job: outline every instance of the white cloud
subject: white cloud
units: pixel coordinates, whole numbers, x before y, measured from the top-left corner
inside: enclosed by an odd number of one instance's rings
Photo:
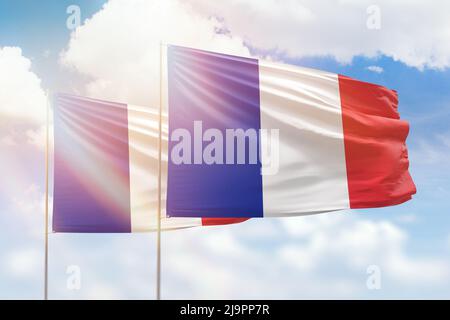
[[[426,139],[420,138],[417,143],[417,145],[412,148],[410,153],[415,162],[419,164],[434,165],[438,168],[440,168],[436,165],[442,165],[446,166],[450,159],[450,132],[442,132],[437,134],[433,134],[430,139]]]
[[[349,62],[356,54],[371,57],[384,54],[415,68],[446,68],[450,66],[450,26],[448,22],[449,2],[442,0],[431,3],[423,0],[401,1],[380,0],[376,2],[380,12],[380,30],[367,29],[367,20],[374,12],[366,10],[375,3],[371,0],[314,1],[308,0],[295,1],[259,0],[236,0],[224,1],[192,0],[202,13],[223,18],[226,28],[234,35],[242,37],[255,47],[263,50],[272,49],[286,54],[291,57],[308,56],[331,56],[342,62]]]
[[[31,278],[36,276],[42,269],[40,265],[42,261],[42,256],[40,251],[36,248],[15,248],[15,250],[11,251],[2,259],[3,263],[4,270],[11,276],[19,278]]]
[[[1,122],[2,126],[13,119],[17,119],[23,122],[40,125],[45,122],[46,98],[45,92],[41,89],[41,81],[31,70],[31,61],[22,55],[21,49],[17,47],[0,47],[0,107]]]
[[[443,259],[420,257],[410,257],[406,252],[408,238],[406,233],[390,221],[381,221],[377,222],[364,219],[355,219],[348,215],[330,215],[318,216],[308,221],[283,220],[282,222],[290,233],[297,239],[307,240],[305,245],[288,245],[287,247],[291,253],[296,252],[301,255],[309,263],[311,268],[318,267],[330,257],[333,257],[353,270],[360,270],[375,262],[381,267],[383,272],[394,281],[401,282],[411,285],[418,284],[438,284],[442,281],[448,280],[450,275],[449,271],[450,261]],[[305,230],[305,224],[310,226],[306,228],[310,231],[298,233],[296,229]]]
[[[372,66],[368,66],[366,69],[372,72],[377,73],[379,74],[384,72],[384,69],[382,67],[373,65]]]
[[[46,137],[47,139],[46,132],[46,126],[44,125],[35,129],[30,129],[25,132],[27,140],[28,143],[37,147],[41,149],[41,150],[45,150],[46,144]],[[52,152],[53,130],[52,120],[50,120],[49,127],[49,147],[50,153]]]
[[[417,215],[413,214],[402,214],[404,215],[399,215],[396,219],[399,223],[408,224],[416,223],[418,220],[418,219]]]
[[[0,174],[3,182],[0,186],[0,204],[1,208],[0,221],[2,228],[0,239],[1,246],[0,281],[0,295],[7,298],[19,297],[24,298],[36,297],[37,293],[41,294],[43,261],[44,205],[44,197],[41,187],[44,180],[43,171],[42,136],[46,115],[47,99],[39,78],[32,70],[31,60],[23,56],[21,49],[17,47],[2,47],[0,52]],[[37,145],[38,149],[30,144]]]
[[[29,147],[28,143],[42,145],[42,130],[45,119],[46,95],[42,89],[40,80],[31,70],[31,61],[23,56],[20,48],[5,47],[0,49],[0,174],[4,182],[0,188],[2,210],[0,218],[3,227],[1,241],[3,245],[4,260],[5,264],[3,269],[6,274],[15,277],[27,277],[36,264],[36,257],[40,250],[35,248],[29,249],[22,249],[21,241],[32,243],[40,242],[43,236],[44,196],[39,186],[43,181],[41,162],[43,158],[41,151]]]
[[[45,122],[46,116],[47,98],[45,93],[41,86],[41,80],[31,70],[31,61],[22,55],[21,49],[17,47],[0,47],[0,138],[0,147],[9,146],[21,145],[25,142],[36,144],[43,144],[37,140],[37,136]]]
[[[420,292],[420,288],[445,288],[450,279],[450,263],[449,259],[408,254],[408,235],[392,222],[364,219],[352,214],[336,213],[313,216],[271,220],[253,220],[240,225],[183,231],[164,234],[164,292],[166,298],[233,298],[237,299],[256,298],[357,298],[370,297],[370,290],[366,288],[367,270],[368,265],[376,265],[380,267],[383,284],[389,287],[389,296],[400,297],[405,287]],[[253,229],[272,229],[270,236],[255,236]]]
[[[158,106],[159,96],[159,69],[160,41],[168,43],[220,51],[242,55],[249,55],[248,49],[244,46],[241,38],[226,34],[215,32],[223,26],[217,19],[198,14],[190,5],[182,1],[110,0],[105,6],[82,26],[73,33],[67,49],[60,55],[62,64],[90,77],[92,81],[87,84],[86,93],[91,96],[142,105]]]
[[[50,57],[52,53],[51,50],[47,49],[42,53],[42,55],[44,58],[48,58]]]
[[[16,225],[21,227],[27,234],[36,238],[41,238],[43,234],[45,209],[45,195],[37,185],[34,183],[20,190],[20,187],[14,187],[10,192],[12,195],[12,204],[7,212],[10,216],[10,222],[15,222]],[[51,197],[49,200],[49,214],[51,217]]]
[[[122,299],[124,298],[118,290],[112,286],[108,284],[94,284],[90,289],[87,294],[87,299],[96,300],[117,300]]]
[[[18,195],[13,198],[13,203],[17,212],[28,215],[31,215],[45,211],[44,210],[45,202],[45,198],[39,187],[32,183],[29,187],[24,190],[22,194]]]
[[[0,142],[0,146],[15,146],[16,144],[16,142],[13,136],[11,135],[5,135],[1,138]]]

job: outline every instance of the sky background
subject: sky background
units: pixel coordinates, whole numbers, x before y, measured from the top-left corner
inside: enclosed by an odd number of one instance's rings
[[[402,118],[410,122],[411,130],[407,141],[411,164],[410,171],[419,190],[413,200],[398,206],[379,209],[346,211],[307,217],[253,220],[232,226],[190,229],[163,234],[163,298],[264,298],[268,299],[333,298],[379,299],[384,298],[450,298],[450,127],[450,24],[447,18],[450,7],[447,1],[319,1],[235,0],[217,3],[203,0],[181,1],[116,0],[54,1],[0,0],[0,198],[0,298],[42,299],[43,294],[44,204],[44,131],[46,91],[75,93],[102,99],[157,107],[159,41],[223,52],[257,57],[335,72],[398,90]],[[155,280],[155,236],[151,234],[112,235],[50,234],[50,299],[94,299],[98,298],[153,299]],[[81,11],[81,25],[76,29],[69,29],[66,23],[70,15],[66,11],[69,5],[78,5]],[[81,289],[73,290],[67,287],[69,266],[78,266],[81,272]],[[380,270],[381,288],[374,290],[367,287],[370,265]]]

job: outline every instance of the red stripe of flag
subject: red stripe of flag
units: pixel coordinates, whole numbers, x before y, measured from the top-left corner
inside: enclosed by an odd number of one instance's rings
[[[346,162],[349,194],[351,208],[358,208],[379,207],[399,204],[409,200],[417,190],[408,171],[409,161],[405,142],[409,131],[409,125],[406,121],[402,121],[397,110],[398,98],[396,91],[380,86],[359,81],[339,75],[339,83],[342,112]]]
[[[224,225],[239,223],[246,221],[249,218],[202,218],[202,226]]]

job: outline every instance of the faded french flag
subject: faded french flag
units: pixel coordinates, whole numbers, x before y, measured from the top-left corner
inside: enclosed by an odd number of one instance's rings
[[[54,97],[54,181],[53,204],[53,231],[64,233],[122,233],[152,231],[157,228],[158,176],[158,141],[159,135],[158,126],[159,114],[151,108],[104,101],[64,94],[59,94]],[[246,219],[173,218],[168,220],[165,216],[165,206],[162,206],[162,230],[167,230],[206,225],[218,225],[240,222]],[[167,154],[167,126],[163,130],[163,155]],[[162,181],[166,181],[167,171],[167,156],[164,156],[162,165],[163,171]]]

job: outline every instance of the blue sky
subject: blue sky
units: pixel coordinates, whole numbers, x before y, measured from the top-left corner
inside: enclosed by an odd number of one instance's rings
[[[161,36],[171,41],[220,50],[266,56],[292,64],[325,70],[383,85],[398,91],[402,118],[410,122],[411,131],[407,141],[411,165],[410,170],[419,191],[413,200],[400,206],[290,219],[257,220],[234,226],[164,233],[163,296],[169,298],[432,298],[450,298],[450,205],[450,173],[448,169],[450,158],[450,70],[447,61],[450,51],[434,36],[423,42],[419,41],[420,33],[408,32],[408,22],[400,22],[396,28],[390,24],[390,14],[405,15],[416,10],[425,15],[435,10],[426,2],[404,9],[381,1],[380,6],[388,24],[379,34],[360,32],[351,25],[352,18],[360,24],[357,12],[360,8],[363,23],[366,17],[365,6],[331,3],[338,12],[350,15],[327,20],[327,12],[306,1],[303,7],[285,9],[301,16],[303,21],[290,17],[277,21],[284,11],[259,10],[254,11],[255,23],[262,19],[278,26],[280,34],[273,28],[260,37],[239,16],[245,11],[223,5],[209,5],[206,1],[196,0],[189,6],[170,1],[161,8],[149,2],[112,0],[113,4],[102,10],[103,1],[16,1],[0,0],[0,48],[21,47],[21,56],[31,62],[29,71],[41,80],[38,89],[73,92],[121,101],[146,103],[153,101],[152,90],[147,97],[145,89],[154,79],[153,65],[140,60],[141,56],[130,58],[130,52],[148,52],[152,58],[152,47],[145,44]],[[38,133],[42,123],[2,111],[2,138],[12,138],[17,144],[0,144],[2,174],[11,185],[0,189],[0,298],[42,298],[42,233],[43,149],[24,140],[30,131]],[[154,234],[136,235],[50,235],[50,298],[153,298]],[[74,3],[81,7],[82,20],[93,17],[92,21],[83,23],[76,38],[66,27],[66,8]],[[67,265],[80,265],[83,285],[80,291],[70,291],[65,287]],[[373,291],[366,288],[367,265],[380,265],[383,277],[383,289]],[[300,29],[324,38],[316,47],[282,39],[295,39]],[[338,42],[331,41],[334,27],[349,32]],[[403,43],[400,49],[386,40],[391,35]],[[145,70],[149,72],[149,82],[138,82]],[[439,27],[439,16],[432,26],[421,26],[426,30]],[[218,25],[228,32],[215,36]],[[370,66],[380,67],[381,73],[369,71]],[[321,239],[329,240],[329,245],[319,245]],[[348,29],[338,21],[350,21]],[[268,9],[273,3],[269,0],[263,3]],[[373,37],[373,41],[364,41],[365,37]]]
[[[83,8],[81,15],[82,20],[87,19],[100,9],[105,1],[92,0],[78,1],[42,1],[38,2],[30,0],[14,1],[5,0],[0,2],[0,16],[2,28],[0,30],[1,46],[17,46],[22,48],[24,55],[35,61],[32,68],[36,73],[51,73],[53,77],[41,77],[44,86],[55,89],[60,86],[69,85],[70,80],[63,76],[59,76],[59,70],[57,62],[57,56],[61,50],[67,43],[70,38],[71,31],[65,27],[68,16],[65,12],[70,5],[77,5]],[[46,52],[50,54],[46,58]]]

